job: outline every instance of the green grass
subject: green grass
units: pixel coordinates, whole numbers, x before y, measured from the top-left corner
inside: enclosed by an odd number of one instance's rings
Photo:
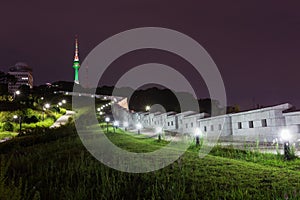
[[[46,128],[51,126],[56,120],[57,119],[67,112],[66,111],[65,109],[61,109],[59,113],[48,110],[46,111],[44,116],[45,118],[46,119],[42,120],[43,116],[43,112],[38,110],[26,109],[24,112],[25,112],[27,117],[35,116],[40,120],[36,123],[22,123],[22,130],[31,129],[33,129],[37,127],[44,127]],[[8,121],[12,123],[14,128],[12,133],[11,131],[11,135],[15,135],[16,134],[14,133],[19,131],[19,125],[18,121],[14,120],[13,117],[15,115],[20,115],[21,111],[17,111],[11,112],[2,111],[1,113],[0,111],[0,138],[1,140],[1,135],[9,134],[9,132],[3,130],[2,128],[5,122]],[[26,115],[23,113],[22,116]]]
[[[2,131],[4,132],[0,132],[0,140],[6,138],[10,138],[14,137],[18,135],[18,133],[14,132]]]
[[[279,156],[254,152],[238,150],[216,146],[209,155],[201,160],[198,155],[199,147],[191,146],[185,154],[177,161],[163,169],[151,173],[137,174],[119,172],[104,165],[91,156],[85,149],[77,135],[73,126],[69,125],[58,129],[50,130],[40,134],[15,138],[0,145],[0,163],[5,163],[4,167],[0,168],[2,176],[0,180],[0,191],[9,191],[3,199],[16,197],[17,200],[20,195],[25,199],[39,198],[44,199],[283,199],[287,196],[296,199],[300,199],[300,178],[299,159],[287,163]],[[140,135],[132,134],[117,130],[116,134],[111,131],[106,134],[111,141],[126,150],[136,152],[151,152],[169,143],[164,141],[159,142],[155,139],[144,137]]]

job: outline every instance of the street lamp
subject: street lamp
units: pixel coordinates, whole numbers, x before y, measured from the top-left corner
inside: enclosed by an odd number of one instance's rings
[[[129,122],[124,122],[123,125],[125,129],[125,131],[127,131],[128,123]]]
[[[16,95],[20,95],[22,93],[18,90],[14,92],[14,100],[16,97]]]
[[[108,124],[110,120],[110,119],[111,118],[107,117],[106,116],[105,121],[107,125],[107,134],[108,132]]]
[[[156,132],[158,135],[158,140],[161,141],[161,134],[163,129],[161,128],[163,127],[156,127]]]
[[[43,106],[47,109],[51,108],[50,107],[50,104],[48,103],[47,103]]]
[[[19,134],[21,134],[22,126],[22,120],[21,116],[14,115],[13,117],[16,121],[17,118],[19,121]]]
[[[113,125],[114,127],[114,132],[115,134],[115,129],[117,129],[119,125],[119,122],[118,121],[114,121]]]
[[[62,102],[59,102],[58,105],[61,106],[62,106]]]
[[[50,108],[50,104],[48,103],[46,103],[43,108],[43,122],[44,120],[45,116],[44,118],[45,113],[45,109],[46,110]]]
[[[145,108],[146,111],[149,111],[151,108],[148,104]]]
[[[62,101],[63,104],[66,104],[66,100],[64,98]]]
[[[200,137],[202,134],[201,130],[199,129],[201,128],[196,128],[195,131],[196,147],[197,146],[201,145],[200,144]]]
[[[138,134],[140,134],[140,129],[142,128],[142,124],[140,123],[139,122],[136,126],[136,127],[138,130]]]
[[[291,152],[290,148],[290,144],[289,142],[291,138],[291,134],[289,130],[287,129],[283,129],[280,134],[282,141],[283,139],[284,147],[284,157],[286,160],[290,160],[291,159],[290,155],[291,157],[290,152],[291,154],[290,150]]]

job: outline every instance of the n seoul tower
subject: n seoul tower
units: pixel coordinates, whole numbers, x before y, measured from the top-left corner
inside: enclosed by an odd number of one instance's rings
[[[73,67],[75,71],[74,83],[75,82],[77,84],[79,84],[79,78],[78,80],[79,74],[79,68],[80,68],[78,48],[78,38],[76,34],[75,41],[75,53],[74,58]]]

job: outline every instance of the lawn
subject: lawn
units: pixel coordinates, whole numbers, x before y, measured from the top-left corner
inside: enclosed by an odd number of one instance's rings
[[[82,144],[76,133],[73,124],[57,129],[49,130],[45,133],[13,138],[13,140],[0,144],[0,161],[1,165],[0,172],[0,199],[19,199],[22,195],[23,199],[159,199],[287,199],[300,199],[300,163],[299,159],[287,162],[283,160],[282,156],[267,154],[245,150],[237,150],[230,148],[215,147],[209,155],[201,160],[198,155],[199,148],[193,145],[174,163],[160,170],[154,172],[139,174],[120,172],[105,166],[90,155]],[[168,143],[164,141],[159,142],[155,139],[132,135],[118,129],[115,134],[110,128],[110,132],[106,134],[111,141],[126,150],[136,152],[152,152]]]
[[[23,110],[24,113],[18,110],[13,112],[3,111],[0,112],[0,139],[4,139],[3,138],[16,136],[19,131],[20,127],[18,119],[14,119],[13,116],[15,116],[13,115],[30,117],[34,116],[36,117],[38,121],[36,122],[31,122],[33,123],[28,122],[26,123],[25,119],[22,117],[22,130],[31,129],[33,129],[39,127],[44,127],[46,128],[51,126],[56,120],[57,119],[63,115],[66,111],[65,109],[61,108],[60,112],[55,112],[48,110],[47,110],[44,115],[43,112],[38,110],[27,109]],[[11,132],[3,129],[5,122],[10,122],[13,126],[13,128]]]
[[[0,134],[0,140],[4,139],[5,138],[11,138],[16,136],[17,135],[19,134],[15,132],[3,131],[1,131]]]

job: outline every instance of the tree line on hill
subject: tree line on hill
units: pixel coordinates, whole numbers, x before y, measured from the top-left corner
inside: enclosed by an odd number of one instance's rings
[[[113,93],[117,96],[127,97],[129,102],[129,109],[137,111],[145,111],[145,106],[150,105],[158,104],[162,105],[167,112],[169,111],[182,112],[186,110],[180,110],[180,105],[177,96],[183,99],[195,100],[191,94],[184,92],[175,92],[169,89],[165,88],[152,87],[145,89],[141,89],[135,90],[131,88],[126,87],[122,88],[115,88],[112,86],[104,86],[96,88],[80,88],[87,93],[93,93],[105,95],[112,95]],[[65,81],[58,81],[51,84],[36,86],[32,89],[25,86],[21,88],[23,95],[18,98],[26,98],[24,99],[19,99],[27,102],[26,99],[27,98],[31,96],[34,102],[36,99],[34,98],[44,97],[53,98],[59,94],[54,95],[55,91],[66,91],[73,92],[74,83]],[[199,111],[211,114],[211,105],[215,105],[216,107],[220,104],[217,100],[213,100],[209,98],[202,99],[197,99],[199,106]],[[239,108],[236,104],[236,106],[229,106],[225,108],[227,113],[232,113],[239,112]],[[1,94],[4,92],[0,89]]]

